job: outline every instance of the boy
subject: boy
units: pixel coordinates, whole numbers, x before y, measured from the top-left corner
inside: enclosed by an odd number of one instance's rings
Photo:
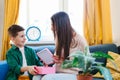
[[[9,66],[9,70],[7,75],[6,80],[18,80],[19,76],[29,76],[29,79],[32,80],[33,75],[36,75],[37,71],[33,68],[36,66],[42,66],[43,64],[39,61],[38,57],[37,57],[32,49],[24,45],[26,40],[24,32],[24,28],[18,25],[11,25],[9,29],[8,30],[9,35],[11,40],[13,43],[12,47],[7,51],[6,56],[7,62]]]

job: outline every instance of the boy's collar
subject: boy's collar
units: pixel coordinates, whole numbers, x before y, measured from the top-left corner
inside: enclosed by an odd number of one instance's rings
[[[15,49],[19,48],[13,44],[12,43],[12,48]],[[24,47],[26,47],[25,45]]]
[[[13,44],[12,43],[12,48],[15,49],[19,48]]]

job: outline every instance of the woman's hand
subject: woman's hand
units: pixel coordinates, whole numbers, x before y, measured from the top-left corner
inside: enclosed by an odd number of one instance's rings
[[[53,58],[54,62],[58,64],[63,62],[63,58],[58,59],[60,58],[57,56],[53,56]]]

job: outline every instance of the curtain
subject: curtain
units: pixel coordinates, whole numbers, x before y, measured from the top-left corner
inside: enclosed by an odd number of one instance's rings
[[[110,1],[108,0],[84,0],[85,5],[84,6],[84,35],[87,40],[89,45],[103,44],[112,43],[112,30],[111,23],[110,8]]]
[[[4,25],[3,32],[2,45],[2,54],[1,52],[2,55],[1,60],[4,60],[5,58],[6,52],[10,47],[10,42],[9,44],[10,40],[8,36],[8,32],[7,32],[10,25],[15,24],[16,24],[19,11],[19,4],[20,0],[5,0],[4,8],[5,12],[4,13]]]

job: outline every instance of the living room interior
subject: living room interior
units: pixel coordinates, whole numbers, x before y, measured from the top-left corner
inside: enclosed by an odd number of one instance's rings
[[[75,30],[79,33],[86,38],[90,47],[90,51],[92,52],[97,51],[102,51],[106,53],[109,53],[113,56],[111,57],[115,57],[115,62],[116,62],[120,61],[119,56],[120,58],[120,38],[119,34],[120,34],[119,28],[120,22],[119,23],[120,15],[119,7],[120,1],[118,0],[103,0],[99,1],[91,0],[92,1],[86,0],[77,0],[73,1],[65,0],[56,0],[50,1],[44,0],[46,1],[36,0],[38,1],[33,0],[29,1],[30,0],[14,0],[10,2],[7,0],[0,0],[0,38],[1,36],[0,43],[0,72],[0,76],[1,74],[0,79],[4,80],[5,77],[7,72],[7,63],[6,62],[5,53],[10,47],[12,43],[7,35],[7,30],[10,25],[16,23],[22,25],[26,30],[26,36],[27,40],[26,45],[29,46],[34,49],[36,53],[40,51],[45,48],[48,48],[53,54],[55,50],[54,41],[54,40],[50,27],[51,24],[49,18],[50,20],[51,15],[59,11],[63,11],[67,12],[70,16],[73,27],[75,26]],[[30,28],[34,28],[40,30],[39,34],[38,39],[32,40],[31,41],[28,32]],[[118,64],[117,64],[119,69],[118,70],[114,70],[112,65],[112,70],[111,71],[113,79],[118,80],[120,80],[120,65]],[[102,78],[99,74],[94,76],[99,78],[93,80],[104,80],[103,77]],[[12,20],[10,16],[17,15],[16,16],[18,17],[13,17],[14,21],[9,21],[9,19]],[[105,62],[106,66],[107,66],[111,67],[111,64],[107,64],[107,62]],[[16,8],[18,12],[15,12],[15,9],[12,8]],[[118,53],[114,55],[110,53],[112,53]],[[13,15],[11,11],[8,10],[13,10]],[[17,4],[19,5],[14,5],[12,4]],[[10,15],[8,14],[10,13],[12,14]],[[34,38],[34,34],[32,37]],[[4,67],[1,65],[5,65]],[[5,72],[4,73],[4,74],[1,73]],[[6,70],[2,70],[5,69],[6,69]]]

